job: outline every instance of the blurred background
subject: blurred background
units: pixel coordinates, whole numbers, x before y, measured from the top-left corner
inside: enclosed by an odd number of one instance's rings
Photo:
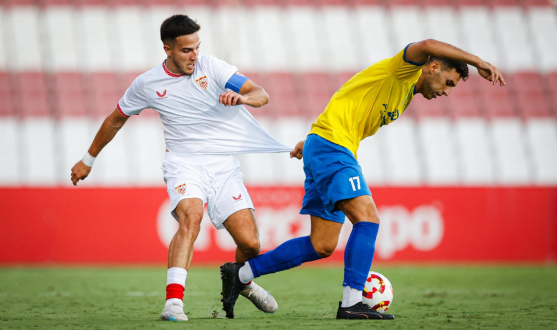
[[[481,79],[473,67],[469,81],[459,83],[448,98],[427,101],[419,94],[396,123],[380,129],[376,135],[363,141],[357,155],[378,207],[382,223],[377,246],[377,260],[401,262],[543,262],[557,261],[557,7],[545,0],[342,0],[250,0],[80,0],[1,0],[0,9],[0,263],[165,263],[168,244],[175,230],[161,169],[165,149],[160,120],[152,109],[133,117],[98,157],[91,175],[76,187],[71,186],[70,169],[86,152],[103,119],[114,110],[118,101],[135,77],[166,59],[158,31],[163,20],[176,13],[186,14],[200,23],[201,52],[222,58],[269,92],[272,103],[260,109],[247,108],[272,135],[290,147],[306,137],[312,123],[323,110],[332,94],[352,75],[382,59],[392,57],[410,43],[429,38],[447,42],[468,51],[499,67],[508,83],[503,89]],[[255,203],[263,250],[270,249],[290,238],[309,234],[309,219],[298,214],[303,194],[303,162],[289,159],[287,154],[239,155],[247,187]],[[235,246],[225,230],[217,232],[206,218],[195,248],[194,263],[232,260]],[[344,245],[351,229],[348,221],[332,261],[341,262]]]

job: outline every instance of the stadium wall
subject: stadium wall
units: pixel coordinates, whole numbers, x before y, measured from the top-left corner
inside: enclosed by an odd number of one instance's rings
[[[503,188],[430,188],[422,187],[402,188],[370,187],[378,206],[382,223],[376,247],[376,262],[544,262],[557,260],[557,187]],[[166,263],[167,247],[177,227],[175,220],[170,215],[170,206],[165,190],[160,188],[98,188],[86,189],[64,188],[0,188],[0,264],[68,263],[73,264],[119,264]],[[259,187],[251,186],[250,190],[256,209],[263,251],[271,249],[288,239],[309,234],[309,218],[298,214],[303,192],[302,187]],[[230,261],[234,256],[235,245],[226,231],[216,231],[206,214],[195,247],[194,264]],[[340,263],[343,259],[343,250],[352,226],[348,220],[343,229],[336,253],[329,260]]]

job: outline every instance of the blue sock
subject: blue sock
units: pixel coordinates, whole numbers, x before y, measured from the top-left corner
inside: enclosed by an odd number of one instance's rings
[[[321,258],[316,252],[312,244],[309,236],[293,239],[285,242],[276,248],[248,261],[252,270],[254,277],[256,278],[266,274],[278,272],[299,266],[303,263],[320,259]]]
[[[379,224],[370,222],[359,222],[354,225],[345,249],[344,260],[345,260],[344,277],[343,286],[349,286],[354,289],[362,291],[369,271],[371,266],[375,250],[375,243],[379,227]]]

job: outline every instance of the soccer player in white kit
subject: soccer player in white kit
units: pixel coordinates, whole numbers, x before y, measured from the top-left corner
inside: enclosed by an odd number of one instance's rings
[[[265,90],[240,74],[237,68],[212,56],[199,54],[200,39],[197,32],[201,27],[186,15],[173,15],[161,24],[161,37],[167,57],[164,62],[136,78],[118,103],[117,107],[104,121],[86,155],[72,168],[71,179],[74,185],[89,175],[96,157],[132,115],[139,115],[143,109],[152,108],[158,112],[162,121],[167,150],[162,168],[171,204],[172,214],[179,223],[179,228],[169,245],[167,283],[167,300],[161,316],[163,320],[188,321],[183,309],[183,298],[187,272],[191,264],[194,242],[199,232],[205,203],[208,203],[208,214],[216,229],[227,229],[237,245],[235,262],[244,262],[260,254],[260,246],[253,204],[244,184],[239,162],[234,154],[245,153],[287,152],[291,150],[272,138],[257,122],[242,104],[259,107],[268,103],[269,97]],[[252,281],[242,293],[264,312],[274,312],[278,306],[273,296]]]

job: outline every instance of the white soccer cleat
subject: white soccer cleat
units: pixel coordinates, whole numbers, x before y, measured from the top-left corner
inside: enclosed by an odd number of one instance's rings
[[[278,309],[278,305],[276,301],[272,295],[264,289],[252,281],[251,285],[247,286],[240,294],[248,299],[260,310],[266,313],[274,313]]]
[[[165,306],[161,314],[161,320],[166,321],[188,321],[188,319],[183,310],[183,302],[181,301],[176,301],[166,306]]]

